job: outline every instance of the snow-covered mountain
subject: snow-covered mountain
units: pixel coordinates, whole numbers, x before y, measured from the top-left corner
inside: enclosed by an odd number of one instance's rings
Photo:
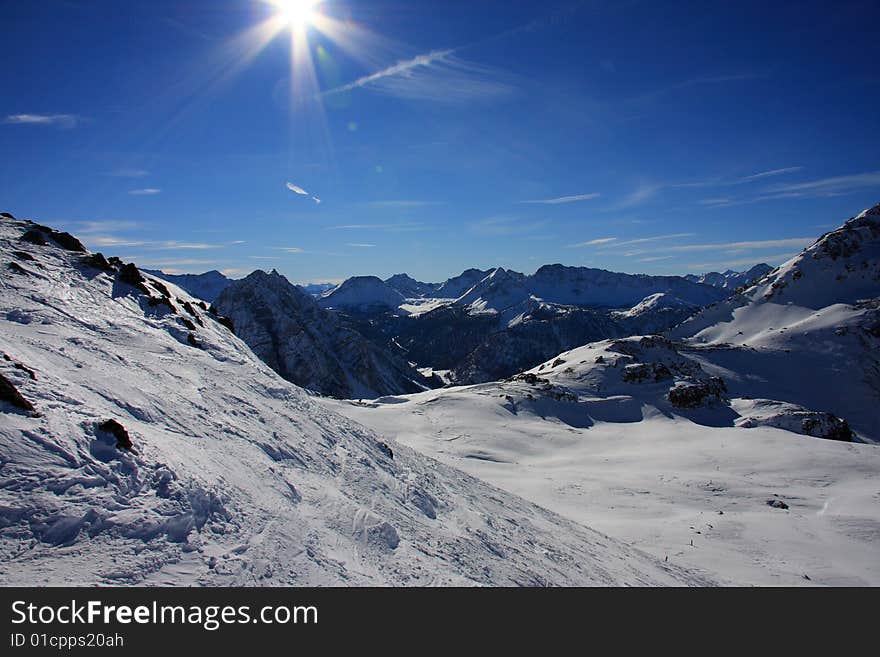
[[[618,311],[611,311],[610,316],[622,326],[624,335],[635,335],[660,333],[678,324],[692,315],[700,307],[682,300],[670,294],[661,292],[650,295],[628,310]]]
[[[712,580],[679,567],[674,553],[667,563],[397,444],[390,447],[371,431],[327,409],[296,386],[280,378],[202,304],[175,285],[141,274],[134,265],[87,252],[62,234],[6,217],[0,219],[0,254],[6,274],[0,280],[0,393],[0,584],[7,585],[322,585],[542,585],[705,584]],[[33,410],[9,402],[14,390]]]
[[[429,382],[400,355],[378,347],[353,330],[343,325],[338,315],[319,306],[316,300],[273,270],[270,274],[259,270],[228,286],[216,301],[216,308],[233,319],[237,333],[264,362],[286,379],[308,389],[330,396],[350,398],[371,398],[383,395],[420,391],[429,387]]]
[[[306,293],[314,297],[318,297],[337,286],[333,283],[310,283],[312,284],[297,285]]]
[[[377,277],[373,276],[358,276],[350,278],[322,295],[319,300],[320,305],[325,308],[339,308],[359,310],[382,310],[397,309],[405,300],[402,294]]]
[[[501,313],[512,308],[519,307],[528,302],[532,299],[530,292],[521,280],[502,268],[496,268],[462,295],[455,300],[455,304],[466,307],[469,313]]]
[[[438,288],[440,284],[430,283],[426,283],[416,280],[404,273],[400,273],[387,278],[384,282],[403,296],[407,298],[430,297]]]
[[[726,293],[711,286],[692,282],[678,276],[657,276],[626,274],[591,268],[566,266],[555,264],[542,266],[528,279],[527,288],[536,296],[546,301],[559,304],[588,306],[629,307],[636,305],[647,296],[660,292],[669,294],[693,305],[704,305],[724,298]]]
[[[700,275],[696,275],[690,274],[683,277],[690,281],[710,285],[732,291],[745,285],[749,284],[768,273],[773,268],[764,263],[760,263],[745,271],[738,272],[731,270],[727,270],[724,272],[710,272]]]
[[[705,309],[670,332],[671,336],[703,348],[704,358],[719,371],[729,371],[730,385],[742,394],[790,402],[813,409],[829,410],[842,416],[872,440],[880,442],[880,415],[875,411],[880,400],[880,244],[880,204],[846,221],[841,228],[824,235],[801,253],[767,274],[744,292]]]
[[[209,271],[201,274],[168,274],[159,270],[144,269],[143,271],[182,288],[192,296],[212,303],[219,295],[232,281],[220,272],[216,270]]]
[[[431,296],[439,298],[456,299],[463,295],[471,288],[490,274],[492,270],[481,270],[472,268],[466,270],[459,275],[451,278],[440,284],[436,291]]]

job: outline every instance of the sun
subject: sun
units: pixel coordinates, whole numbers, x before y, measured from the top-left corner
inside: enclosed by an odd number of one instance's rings
[[[275,6],[279,18],[292,28],[298,30],[306,27],[313,21],[314,15],[313,9],[321,0],[270,0],[271,4]]]

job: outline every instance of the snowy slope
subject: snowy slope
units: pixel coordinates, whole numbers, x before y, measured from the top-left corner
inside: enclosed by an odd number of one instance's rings
[[[19,239],[32,225],[0,218],[0,351],[0,371],[37,410],[32,414],[0,401],[0,581],[3,585],[102,584],[243,585],[700,584],[709,581],[643,553],[400,446],[390,450],[372,432],[328,410],[260,362],[236,336],[181,289],[149,280],[138,282],[133,268],[62,248],[54,238],[41,245]],[[119,439],[99,427],[112,418],[129,434],[134,451],[117,448]]]
[[[144,269],[143,271],[176,285],[184,290],[194,297],[212,303],[219,295],[232,281],[220,272],[215,270],[199,274],[170,274],[157,270]]]
[[[573,519],[622,537],[656,556],[700,570],[724,582],[742,585],[880,585],[880,564],[875,556],[880,533],[880,447],[804,435],[833,435],[840,423],[826,414],[774,401],[732,396],[691,351],[657,336],[600,342],[572,350],[510,380],[433,391],[364,404],[324,401],[328,406],[372,427],[392,444],[407,445]]]
[[[319,300],[321,306],[327,308],[343,308],[364,310],[377,308],[384,309],[396,309],[405,301],[404,296],[376,276],[356,276],[348,279],[336,287],[323,294]]]

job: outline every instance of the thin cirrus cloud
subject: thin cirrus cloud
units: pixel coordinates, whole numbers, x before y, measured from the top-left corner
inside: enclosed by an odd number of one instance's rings
[[[763,198],[798,198],[834,196],[872,188],[880,188],[880,171],[875,171],[849,175],[832,177],[799,183],[773,185],[764,191],[768,194]]]
[[[574,195],[545,199],[541,199],[521,201],[521,203],[530,204],[549,204],[551,205],[568,203],[594,199],[600,197],[600,193],[587,193],[585,194]]]
[[[346,243],[346,246],[358,248],[372,248],[376,247],[376,244],[368,243]]]
[[[720,251],[735,252],[749,250],[758,250],[772,248],[803,248],[815,242],[815,237],[791,238],[768,240],[697,244],[669,246],[665,247],[661,250],[671,252]]]
[[[692,271],[700,271],[719,270],[732,267],[749,266],[756,264],[756,258],[741,258],[716,262],[687,264],[687,268]],[[769,256],[762,256],[761,260],[771,263],[781,263],[797,255],[796,253],[783,253]]]
[[[131,195],[140,196],[148,196],[160,194],[162,190],[157,188],[145,188],[141,189],[130,190],[128,193]]]
[[[407,200],[385,200],[381,201],[375,201],[367,202],[367,204],[373,207],[394,208],[411,208],[431,206],[441,205],[443,203],[439,201]]]
[[[523,221],[520,217],[503,215],[489,217],[474,222],[469,225],[469,229],[476,234],[491,236],[522,235],[534,240],[541,237],[534,234],[547,226],[547,221]]]
[[[154,250],[202,250],[226,248],[230,244],[218,243],[206,243],[184,242],[173,240],[141,240],[109,235],[92,235],[83,237],[87,243],[104,247],[142,247]],[[232,242],[236,244],[241,242]]]
[[[74,127],[82,121],[81,117],[71,114],[43,114],[24,113],[18,114],[7,115],[2,123],[14,125],[50,126],[68,128]]]
[[[604,237],[582,242],[569,245],[567,246],[573,248],[603,245],[618,241],[616,237]]]
[[[123,178],[137,178],[144,177],[149,175],[149,171],[143,169],[129,168],[119,168],[107,173],[108,176]]]
[[[368,230],[397,232],[405,232],[427,230],[430,228],[423,223],[407,222],[409,223],[385,224],[351,224],[328,226],[324,230]]]
[[[323,92],[323,96],[333,95],[363,88],[404,99],[430,101],[440,103],[468,102],[506,96],[513,92],[514,88],[506,76],[492,68],[465,61],[455,55],[456,48],[429,52],[404,60],[348,83]]]
[[[648,201],[660,192],[666,189],[692,189],[732,187],[759,182],[771,177],[792,174],[802,170],[801,166],[786,167],[762,171],[744,176],[729,178],[719,177],[685,182],[669,183],[646,182],[639,185],[616,205],[614,209],[631,207]],[[715,197],[700,200],[699,203],[708,207],[722,207],[738,204],[742,202],[726,197]]]

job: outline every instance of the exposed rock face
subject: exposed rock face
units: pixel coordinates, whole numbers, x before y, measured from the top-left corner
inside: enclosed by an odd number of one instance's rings
[[[21,410],[31,413],[35,411],[34,405],[23,397],[14,384],[0,373],[0,401],[6,402]]]
[[[116,440],[116,448],[132,451],[133,444],[127,431],[123,425],[114,419],[109,419],[98,425],[98,429],[112,435]]]
[[[340,398],[370,398],[384,395],[414,392],[427,388],[429,382],[404,360],[384,352],[353,330],[344,326],[338,315],[321,308],[315,300],[274,271],[270,273],[256,271],[244,279],[234,282],[223,291],[214,306],[233,320],[237,333],[263,361],[287,380],[319,393]]]
[[[42,246],[48,245],[51,242],[63,249],[82,253],[86,253],[87,249],[82,244],[79,240],[69,233],[56,230],[42,225],[30,223],[30,226],[21,237],[23,241]]]

